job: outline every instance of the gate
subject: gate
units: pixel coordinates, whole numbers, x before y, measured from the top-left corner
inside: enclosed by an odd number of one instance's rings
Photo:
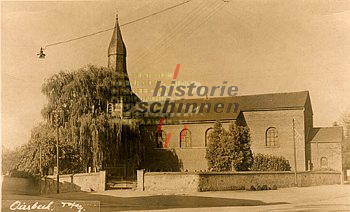
[[[113,167],[106,167],[105,169],[107,173],[107,182],[106,189],[110,190],[113,189],[129,189],[136,188],[136,171],[134,168],[133,164],[129,164],[125,163],[127,164],[118,164],[117,166]]]

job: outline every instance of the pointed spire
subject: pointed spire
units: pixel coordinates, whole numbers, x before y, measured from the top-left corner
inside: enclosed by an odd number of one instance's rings
[[[125,59],[126,55],[126,50],[125,45],[123,41],[121,32],[118,19],[118,14],[116,14],[116,21],[115,26],[111,40],[109,45],[108,52],[108,67],[112,68],[116,68],[116,63],[118,60],[119,59]],[[117,58],[120,57],[122,58]]]
[[[126,66],[126,48],[122,38],[122,36],[118,20],[118,13],[116,13],[116,21],[115,26],[108,50],[108,67],[116,71],[115,86],[118,86],[116,97],[120,97],[117,99],[113,99],[113,103],[117,102],[122,105],[122,113],[124,113],[135,105],[135,102],[139,102],[141,100],[133,93]]]

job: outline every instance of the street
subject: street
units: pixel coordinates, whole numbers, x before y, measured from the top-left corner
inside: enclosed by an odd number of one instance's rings
[[[230,191],[208,192],[184,193],[170,193],[142,192],[131,190],[113,190],[97,193],[90,193],[80,192],[35,196],[12,194],[3,194],[2,200],[50,200],[91,201],[100,201],[101,212],[126,211],[138,211],[155,210],[178,211],[350,211],[350,185],[331,185],[325,186],[294,188],[285,188],[276,190],[262,191]]]

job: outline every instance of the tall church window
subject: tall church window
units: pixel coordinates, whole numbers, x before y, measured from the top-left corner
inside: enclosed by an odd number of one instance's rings
[[[209,140],[209,137],[211,133],[212,133],[214,129],[211,127],[212,128],[208,128],[205,132],[205,146],[208,146],[209,142],[208,144]]]
[[[192,146],[191,139],[191,131],[188,129],[183,129],[182,131],[181,129],[180,136],[180,147],[190,147]]]
[[[328,159],[326,157],[322,157],[320,160],[320,164],[321,168],[327,168],[328,166]]]
[[[166,139],[166,135],[167,135],[164,130],[160,130],[162,131],[156,133],[156,136],[157,148],[164,148],[164,146]]]
[[[271,127],[267,129],[266,134],[266,146],[269,147],[277,147],[278,145],[278,132],[276,128],[275,127]]]

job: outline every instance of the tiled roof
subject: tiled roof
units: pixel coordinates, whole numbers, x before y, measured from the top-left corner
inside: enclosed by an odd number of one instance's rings
[[[337,143],[342,141],[343,134],[343,130],[342,127],[320,127],[318,128],[313,128],[310,133],[309,137],[310,142],[333,142]]]
[[[280,109],[302,108],[305,107],[309,93],[308,91],[300,91],[302,92],[278,93],[264,94],[252,95],[229,97],[209,97],[208,99],[202,98],[191,99],[177,100],[173,101],[177,104],[183,103],[185,105],[188,103],[195,103],[199,106],[204,103],[210,103],[211,105],[210,111],[207,114],[206,109],[201,113],[182,114],[179,116],[172,117],[166,119],[177,120],[200,121],[207,120],[230,119],[236,119],[240,112],[241,111],[261,110]],[[214,106],[219,103],[223,103],[224,108],[222,113],[218,113],[214,111]],[[238,103],[238,108],[237,113],[232,112],[235,106],[233,104],[231,110],[227,112],[227,108],[230,103]],[[149,105],[153,103],[150,101]],[[162,101],[162,106],[164,103]]]
[[[249,110],[253,110],[272,109],[287,108],[304,107],[309,93],[308,91],[301,91],[301,92],[279,93],[264,94],[252,95],[242,96],[232,97],[237,99],[237,102],[239,102],[241,106],[241,110],[245,111]]]
[[[126,49],[125,45],[123,41],[122,35],[120,29],[119,22],[118,24],[118,19],[116,19],[115,27],[113,33],[110,44],[109,45],[108,52],[108,56],[113,55],[119,54],[127,56],[126,55]]]

